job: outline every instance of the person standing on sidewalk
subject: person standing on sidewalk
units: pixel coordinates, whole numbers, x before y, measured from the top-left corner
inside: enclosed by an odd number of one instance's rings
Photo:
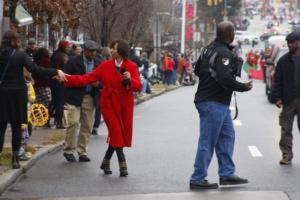
[[[68,126],[66,130],[66,134],[64,150],[63,154],[67,161],[72,162],[77,162],[74,154],[76,150],[79,156],[79,162],[88,162],[91,160],[87,155],[87,146],[93,129],[95,110],[95,104],[99,97],[99,90],[98,88],[99,82],[95,82],[89,85],[81,87],[75,88],[65,88],[65,100],[68,113],[67,120],[68,118]],[[97,43],[91,40],[86,40],[83,46],[83,52],[81,55],[71,58],[65,66],[64,72],[71,75],[82,75],[87,74],[93,71],[101,62],[96,56],[96,51],[99,46]]]
[[[229,107],[233,91],[239,91],[241,92],[250,90],[252,87],[252,82],[242,83],[235,80],[236,76],[240,76],[240,72],[241,64],[238,65],[238,58],[232,53],[232,49],[229,44],[234,40],[234,27],[231,22],[225,21],[218,24],[217,29],[216,38],[213,42],[203,49],[196,65],[195,72],[199,79],[199,83],[194,102],[199,113],[200,121],[200,134],[194,167],[194,171],[190,179],[190,189],[214,189],[218,188],[218,184],[209,182],[205,179],[207,175],[207,171],[213,155],[213,152],[216,151],[219,165],[219,178],[220,185],[228,185],[248,183],[248,179],[243,179],[235,175],[235,166],[232,159],[234,147],[235,133]]]
[[[56,76],[56,79],[61,80],[65,79],[64,74],[61,70],[53,69],[47,69],[40,67],[33,63],[32,59],[25,52],[21,50],[21,39],[19,35],[11,30],[4,33],[1,43],[0,52],[0,154],[2,153],[7,125],[9,123],[11,124],[12,134],[12,168],[16,169],[20,168],[18,154],[20,149],[22,136],[21,129],[21,124],[28,122],[27,108],[28,96],[26,83],[24,77],[24,67],[31,73],[40,75],[53,77]]]
[[[65,129],[63,122],[64,106],[65,102],[64,97],[64,88],[62,83],[56,80],[50,80],[51,96],[52,96],[51,101],[50,105],[49,103],[49,108],[50,116],[54,114],[54,121],[57,129]],[[51,57],[50,63],[50,67],[56,69],[64,70],[65,64],[68,62],[69,58],[68,54],[69,54],[71,43],[67,41],[60,41],[58,47],[58,48],[53,54]]]
[[[104,62],[91,73],[84,75],[77,75],[67,76],[68,81],[65,84],[66,87],[78,87],[90,84],[96,81],[102,81],[103,85],[102,96],[101,94],[100,104],[104,120],[108,129],[108,136],[107,141],[109,145],[100,168],[104,171],[105,174],[111,174],[112,172],[110,168],[110,160],[115,150],[118,157],[120,173],[120,176],[123,177],[128,175],[126,159],[123,150],[124,147],[132,147],[132,141],[133,118],[134,102],[134,92],[141,90],[142,86],[139,75],[137,65],[128,58],[129,50],[128,44],[122,40],[118,40],[111,43],[111,51],[113,59]]]
[[[279,123],[281,127],[281,136],[279,144],[282,155],[282,159],[280,160],[280,164],[285,165],[290,165],[293,157],[292,145],[293,147],[293,137],[292,133],[293,123],[295,115],[297,115],[298,121],[298,128],[300,128],[300,47],[300,35],[295,32],[293,32],[286,36],[286,39],[289,50],[289,52],[282,56],[279,60],[275,69],[275,77],[274,96],[277,108],[282,108],[279,118]]]

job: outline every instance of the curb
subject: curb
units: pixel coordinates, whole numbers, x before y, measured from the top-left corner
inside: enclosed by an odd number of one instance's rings
[[[57,144],[44,146],[35,153],[32,158],[27,161],[23,162],[21,162],[21,168],[19,169],[10,169],[2,174],[0,176],[0,195],[8,188],[14,183],[24,174],[39,160],[43,157],[50,153],[54,152],[62,148],[63,144],[63,142],[61,142]],[[153,98],[161,95],[167,92],[172,91],[179,88],[181,86],[177,86],[175,87],[161,90],[161,91],[154,92],[151,94],[141,98],[135,100],[134,104],[137,105],[149,100]]]
[[[24,174],[40,159],[46,155],[50,153],[54,152],[58,150],[62,147],[63,143],[64,142],[60,142],[60,143],[53,145],[48,145],[43,147],[39,150],[33,156],[30,160],[23,162],[21,162],[21,168],[19,169],[10,169],[2,174],[1,176],[0,174],[0,195],[11,185],[23,174]]]

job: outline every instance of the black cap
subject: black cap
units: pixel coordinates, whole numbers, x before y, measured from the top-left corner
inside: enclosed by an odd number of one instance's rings
[[[88,50],[95,51],[98,49],[99,49],[100,46],[95,41],[91,40],[86,40],[83,45],[83,48]]]
[[[294,32],[291,33],[286,36],[286,41],[289,41],[287,42],[292,41],[299,41],[300,39],[300,35],[298,33]]]

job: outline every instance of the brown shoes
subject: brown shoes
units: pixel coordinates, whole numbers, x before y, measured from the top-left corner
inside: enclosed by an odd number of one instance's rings
[[[290,165],[292,160],[292,159],[285,157],[282,159],[281,159],[279,163],[281,164],[279,165]]]

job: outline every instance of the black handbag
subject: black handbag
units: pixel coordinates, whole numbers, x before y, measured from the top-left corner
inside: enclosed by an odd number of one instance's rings
[[[8,61],[4,69],[2,75],[1,73],[0,84],[1,85],[4,79],[4,77],[5,75],[11,60],[12,56],[15,54],[16,50],[14,48],[10,56],[9,57]]]

